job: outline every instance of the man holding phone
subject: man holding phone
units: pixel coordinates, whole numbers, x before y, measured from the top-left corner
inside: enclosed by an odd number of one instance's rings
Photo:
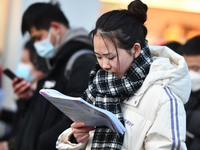
[[[30,83],[24,80],[18,82],[23,78],[13,78],[12,84],[15,92],[19,98],[30,101],[29,107],[23,117],[23,121],[20,123],[20,127],[15,141],[16,145],[14,150],[55,150],[56,145],[55,144],[58,136],[63,130],[71,125],[72,121],[59,111],[55,106],[47,101],[44,97],[39,94],[39,90],[43,88],[52,88],[71,96],[81,96],[83,91],[87,88],[89,73],[96,63],[96,59],[94,55],[90,53],[82,53],[78,58],[74,60],[73,67],[71,67],[70,74],[65,74],[66,66],[73,56],[80,51],[85,50],[92,51],[92,47],[88,38],[88,34],[83,28],[75,29],[70,29],[68,21],[58,6],[47,3],[35,3],[28,8],[23,15],[22,22],[22,32],[23,34],[28,31],[34,43],[38,55],[46,59],[49,69],[49,70],[46,76],[38,82],[38,85],[35,91],[30,87]]]

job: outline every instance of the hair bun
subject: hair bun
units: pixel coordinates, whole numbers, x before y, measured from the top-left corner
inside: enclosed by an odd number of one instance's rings
[[[147,12],[148,8],[146,4],[145,4],[139,0],[135,0],[131,2],[128,6],[128,10],[132,16],[134,16],[140,23],[144,24],[147,19]]]

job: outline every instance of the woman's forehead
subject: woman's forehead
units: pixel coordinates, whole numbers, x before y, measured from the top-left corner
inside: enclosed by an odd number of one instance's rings
[[[94,36],[94,47],[99,48],[105,49],[105,48],[109,51],[113,50],[111,49],[116,49],[115,43],[110,39],[105,37],[98,36]]]

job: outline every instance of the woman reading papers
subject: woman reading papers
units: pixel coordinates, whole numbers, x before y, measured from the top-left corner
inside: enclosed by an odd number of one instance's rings
[[[75,150],[81,149],[92,150],[102,149],[117,150],[145,150],[168,149],[186,149],[185,142],[185,114],[184,105],[188,100],[190,92],[190,80],[187,66],[183,57],[177,54],[168,48],[160,46],[155,46],[149,47],[146,38],[147,30],[144,24],[147,17],[147,5],[143,3],[139,0],[135,0],[129,4],[127,10],[115,10],[105,13],[97,20],[95,28],[91,33],[93,38],[94,50],[98,63],[95,68],[91,71],[89,85],[83,98],[95,106],[105,109],[115,114],[120,121],[124,124],[126,129],[125,134],[119,136],[109,128],[105,127],[87,127],[84,122],[74,122],[71,127],[62,133],[59,137],[57,143],[57,149],[62,150],[74,149]]]

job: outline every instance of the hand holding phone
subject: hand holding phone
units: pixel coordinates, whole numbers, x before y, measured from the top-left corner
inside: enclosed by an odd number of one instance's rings
[[[21,82],[23,79],[16,76],[11,70],[7,68],[8,69],[4,69],[3,73],[12,80],[13,80],[12,82],[14,91],[17,96],[18,94],[18,97],[23,99],[27,99],[31,97],[32,97],[33,89],[31,87],[30,83],[28,83],[28,82],[24,80],[25,81]],[[12,79],[16,78],[19,80],[14,80]]]

